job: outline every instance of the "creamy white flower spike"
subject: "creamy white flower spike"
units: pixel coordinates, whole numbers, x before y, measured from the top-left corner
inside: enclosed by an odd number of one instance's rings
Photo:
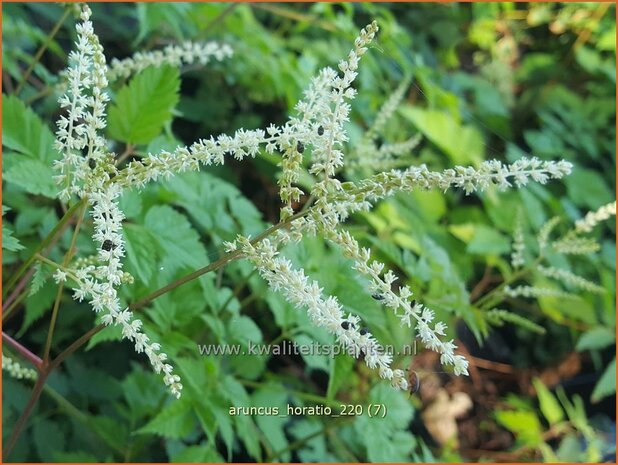
[[[163,373],[165,383],[175,397],[180,397],[182,387],[179,376],[173,374],[172,366],[164,362],[168,356],[160,351],[159,343],[149,343],[149,337],[139,330],[143,324],[127,309],[123,309],[116,288],[128,280],[121,261],[124,256],[124,245],[122,231],[123,214],[118,204],[122,189],[119,184],[109,182],[116,173],[112,155],[107,152],[107,141],[99,134],[106,127],[105,110],[109,98],[105,90],[108,84],[104,53],[90,21],[91,11],[87,5],[83,5],[80,20],[76,27],[77,33],[76,51],[71,52],[69,59],[70,64],[66,73],[69,82],[67,93],[58,99],[61,107],[69,112],[59,118],[56,138],[56,147],[63,157],[56,165],[61,173],[56,179],[62,187],[59,197],[67,201],[73,195],[87,199],[94,226],[93,240],[100,245],[97,260],[73,270],[57,269],[53,277],[57,283],[64,283],[69,276],[77,285],[74,289],[74,299],[81,301],[86,298],[96,312],[103,312],[102,321],[107,325],[121,325],[123,338],[133,342],[136,352],[145,352],[156,373]]]
[[[107,69],[102,47],[90,21],[91,11],[87,5],[83,5],[80,21],[76,26],[77,34],[76,50],[69,53],[69,67],[66,73],[68,78],[68,87],[66,93],[59,98],[60,107],[68,112],[57,120],[56,142],[55,147],[62,156],[61,160],[55,161],[55,167],[60,173],[55,179],[62,189],[59,195],[61,199],[68,200],[72,194],[83,195],[84,183],[90,172],[90,164],[102,162],[106,154],[106,140],[99,134],[106,126],[105,108],[109,98],[105,90],[108,84],[106,76]]]
[[[208,64],[212,60],[221,61],[232,56],[233,52],[232,48],[228,45],[212,41],[204,43],[186,41],[181,44],[175,45],[169,45],[163,49],[149,52],[137,52],[131,57],[122,60],[112,59],[107,76],[110,82],[120,79],[125,79],[137,73],[150,66],[159,67],[166,65],[177,67],[194,64],[203,66]]]
[[[38,376],[36,370],[30,368],[26,368],[22,366],[22,365],[3,353],[2,356],[2,369],[6,371],[10,376],[16,379],[36,380],[37,376]]]
[[[612,202],[601,207],[597,210],[592,212],[588,212],[583,219],[577,221],[575,227],[575,231],[579,233],[586,232],[591,232],[594,227],[601,222],[607,220],[612,216],[616,216],[616,202]]]
[[[400,320],[402,325],[415,328],[418,336],[427,347],[441,354],[441,364],[446,365],[453,365],[455,375],[467,374],[468,362],[463,356],[453,354],[457,347],[452,340],[445,342],[441,341],[440,336],[445,336],[446,325],[441,322],[433,323],[434,313],[416,300],[409,300],[414,295],[408,286],[401,286],[397,294],[392,290],[396,277],[390,270],[383,274],[384,264],[374,260],[370,262],[371,250],[361,247],[348,231],[337,231],[326,227],[323,232],[327,238],[342,248],[344,255],[356,261],[353,268],[370,279],[370,285],[369,290],[375,298],[392,310]]]
[[[406,390],[408,385],[404,372],[398,369],[391,369],[392,356],[381,347],[368,330],[363,330],[360,326],[360,320],[357,316],[343,313],[342,306],[334,296],[324,297],[318,283],[309,279],[302,269],[295,269],[288,259],[277,256],[278,252],[270,240],[265,239],[253,246],[247,238],[239,237],[237,242],[244,255],[256,268],[272,289],[283,294],[289,302],[298,307],[305,307],[311,320],[315,325],[323,328],[336,336],[337,341],[344,345],[348,354],[357,357],[363,354],[366,365],[370,368],[378,370],[380,377],[389,380],[394,387]]]

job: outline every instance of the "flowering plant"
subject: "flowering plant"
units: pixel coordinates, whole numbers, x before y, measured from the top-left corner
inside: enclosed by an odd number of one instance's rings
[[[171,118],[179,84],[177,68],[188,65],[200,66],[233,60],[232,47],[216,42],[186,42],[151,52],[140,52],[129,58],[108,60],[92,24],[90,7],[83,5],[78,12],[75,48],[69,55],[69,67],[58,80],[60,115],[56,122],[54,170],[59,199],[67,213],[52,238],[73,218],[77,217],[74,235],[62,260],[50,258],[43,243],[7,283],[8,306],[16,302],[30,276],[44,283],[49,269],[58,288],[43,359],[33,359],[39,374],[34,388],[40,391],[50,373],[73,352],[105,328],[117,328],[119,338],[129,340],[138,354],[145,354],[151,366],[183,408],[183,385],[188,385],[182,356],[172,352],[149,326],[148,310],[142,318],[137,312],[178,287],[233,262],[246,263],[261,276],[269,288],[306,315],[313,326],[324,331],[395,389],[409,390],[408,376],[399,360],[382,347],[389,341],[377,336],[374,324],[347,308],[344,302],[289,255],[296,245],[312,237],[340,252],[364,289],[365,297],[383,308],[425,348],[436,352],[445,370],[457,376],[469,374],[469,361],[456,345],[454,334],[411,283],[400,283],[402,277],[359,239],[346,222],[353,215],[368,214],[382,199],[419,192],[459,190],[464,195],[526,187],[532,183],[544,184],[570,175],[573,165],[565,160],[548,161],[526,156],[507,164],[498,159],[434,170],[426,163],[410,167],[405,158],[424,138],[419,134],[409,135],[403,142],[379,144],[378,139],[403,98],[412,78],[406,76],[361,137],[354,137],[349,130],[353,102],[362,91],[357,84],[358,73],[380,30],[374,21],[361,30],[348,53],[335,68],[325,67],[317,72],[286,122],[266,125],[261,129],[238,129],[234,133],[201,138],[191,144],[147,144],[165,123],[156,123],[156,132],[135,122],[151,115],[144,89],[154,81],[170,85],[161,100],[172,94],[162,119]],[[279,218],[261,232],[236,230],[222,238],[219,258],[211,264],[197,260],[198,269],[132,302],[124,292],[127,287],[148,287],[148,277],[133,265],[142,257],[131,238],[130,203],[146,197],[154,183],[168,183],[179,175],[265,157],[276,160],[281,170],[278,176]],[[567,255],[597,250],[591,241],[581,236],[616,212],[614,203],[588,215],[560,240],[548,240],[558,220],[551,220],[538,234],[539,260],[530,260],[522,231],[516,229],[511,264],[519,279],[531,271],[595,293],[600,288],[588,280],[544,262],[546,249]],[[98,324],[57,357],[50,358],[51,340],[64,286],[71,287],[73,300],[87,303],[96,312]],[[511,278],[473,303],[486,312],[490,324],[514,323],[538,330],[539,326],[497,307],[509,298],[555,295],[560,291],[524,285]],[[14,377],[32,379],[37,377],[3,354],[3,365]],[[83,248],[94,253],[76,254],[80,228],[89,231],[91,243]],[[124,153],[115,153],[122,142],[126,144]],[[119,90],[112,85],[129,81]],[[138,154],[136,146],[146,148]]]
[[[358,356],[363,352],[367,366],[374,368],[395,387],[406,389],[408,384],[403,369],[391,369],[392,357],[384,352],[368,329],[361,329],[359,317],[345,314],[334,296],[323,297],[318,282],[310,282],[301,270],[295,270],[289,260],[277,258],[277,248],[286,242],[299,240],[306,234],[321,235],[340,246],[356,263],[354,268],[371,279],[370,291],[394,311],[405,325],[415,327],[421,341],[429,348],[439,352],[443,365],[454,365],[454,374],[467,374],[467,362],[462,355],[456,355],[453,341],[442,342],[446,327],[442,322],[433,323],[434,313],[415,300],[409,287],[403,285],[397,293],[392,290],[396,277],[390,270],[382,276],[384,264],[371,260],[371,250],[362,248],[348,232],[338,230],[338,225],[352,213],[368,210],[373,202],[397,192],[420,188],[463,188],[466,194],[495,185],[502,190],[512,185],[525,186],[530,179],[543,183],[570,173],[571,163],[522,159],[508,167],[496,161],[484,162],[480,168],[458,167],[441,172],[431,172],[425,167],[380,173],[358,182],[341,183],[334,174],[344,166],[344,145],[348,138],[344,128],[356,90],[351,86],[356,77],[359,62],[379,29],[375,22],[362,30],[347,58],[338,64],[341,75],[331,68],[324,68],[312,82],[302,101],[296,107],[298,114],[282,127],[271,125],[265,130],[239,130],[233,137],[222,135],[216,139],[200,140],[190,147],[179,147],[171,153],[151,154],[142,161],[132,161],[123,169],[118,170],[100,132],[105,126],[107,72],[102,48],[93,30],[88,6],[84,6],[78,26],[77,51],[70,56],[74,64],[68,71],[68,90],[59,103],[69,113],[58,121],[57,150],[64,155],[57,163],[61,199],[69,200],[73,194],[90,202],[95,228],[93,239],[100,244],[98,265],[89,265],[75,270],[59,267],[54,276],[58,283],[71,279],[75,284],[75,299],[87,298],[95,311],[104,313],[102,321],[105,325],[121,325],[123,336],[134,343],[136,351],[147,355],[156,373],[164,372],[164,381],[178,398],[183,387],[158,343],[151,343],[149,337],[141,331],[142,324],[128,308],[122,309],[115,288],[123,282],[122,262],[124,247],[121,232],[123,214],[117,203],[123,191],[180,172],[199,169],[200,165],[224,164],[227,153],[239,160],[258,154],[263,144],[267,153],[281,152],[283,173],[280,181],[282,202],[281,219],[288,227],[288,232],[278,228],[273,240],[264,238],[254,243],[242,236],[226,245],[228,253],[238,251],[253,263],[275,291],[280,289],[297,307],[307,307],[311,320],[331,332]],[[316,202],[295,217],[291,202],[298,202],[304,193],[296,185],[306,149],[311,149],[311,174],[318,179],[309,192]],[[162,54],[158,60],[145,60],[143,56],[122,62],[116,61],[113,75],[129,75],[132,70],[151,62],[157,67],[164,62]]]

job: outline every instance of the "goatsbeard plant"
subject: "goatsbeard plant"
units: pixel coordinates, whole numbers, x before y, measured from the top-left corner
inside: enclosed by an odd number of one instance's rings
[[[360,61],[379,29],[375,21],[362,29],[347,57],[339,62],[337,70],[326,66],[314,77],[287,124],[252,130],[239,129],[235,134],[200,140],[187,147],[181,146],[170,152],[164,151],[119,166],[103,133],[106,126],[107,87],[110,80],[128,76],[144,67],[197,62],[204,64],[211,58],[221,60],[232,55],[228,46],[187,44],[155,54],[139,54],[129,60],[115,61],[108,69],[102,47],[93,29],[89,6],[83,6],[77,30],[76,48],[70,55],[70,65],[66,73],[66,91],[59,101],[64,112],[58,123],[56,146],[62,157],[57,161],[59,198],[66,202],[76,197],[87,203],[94,225],[93,241],[99,246],[96,261],[74,266],[56,266],[56,282],[70,282],[75,300],[88,300],[95,312],[102,313],[103,324],[121,326],[123,336],[134,344],[135,350],[146,354],[155,372],[163,374],[163,380],[174,396],[181,397],[182,383],[161,347],[142,331],[142,323],[118,296],[118,287],[132,279],[123,269],[124,248],[122,229],[124,215],[118,204],[124,191],[143,188],[147,183],[211,165],[222,165],[230,155],[239,161],[263,152],[281,155],[280,197],[282,202],[281,221],[256,238],[239,236],[226,244],[226,253],[218,263],[222,265],[233,259],[243,258],[251,262],[272,289],[281,293],[296,307],[306,309],[313,323],[327,330],[354,356],[363,358],[368,367],[373,368],[395,388],[407,389],[405,371],[392,367],[393,360],[355,314],[345,314],[336,296],[325,295],[320,285],[278,252],[284,245],[298,242],[307,235],[319,236],[340,248],[354,263],[354,269],[368,279],[368,293],[398,316],[403,325],[414,329],[418,338],[426,347],[439,353],[442,365],[451,365],[455,375],[468,375],[468,361],[456,351],[454,341],[446,336],[446,325],[435,320],[434,313],[415,297],[408,286],[395,287],[395,274],[373,259],[371,251],[361,246],[342,225],[350,214],[369,210],[378,201],[395,194],[412,190],[462,188],[466,194],[492,186],[502,189],[525,186],[530,180],[542,183],[568,175],[572,165],[565,161],[543,161],[523,158],[510,165],[488,160],[477,167],[458,166],[439,172],[431,171],[426,165],[378,173],[356,182],[342,182],[336,176],[346,162],[346,124],[357,91],[352,87]],[[315,181],[307,193],[298,186],[299,176],[307,161]],[[295,211],[294,206],[305,194],[310,199],[301,211]],[[411,141],[404,149],[410,149],[417,143]]]

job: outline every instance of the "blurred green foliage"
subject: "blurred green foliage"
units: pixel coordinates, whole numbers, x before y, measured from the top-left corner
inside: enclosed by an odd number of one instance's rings
[[[410,74],[414,83],[381,137],[387,142],[402,142],[418,131],[423,137],[421,145],[404,162],[438,169],[495,158],[512,161],[527,153],[545,159],[567,158],[576,168],[564,183],[468,197],[456,192],[419,192],[382,202],[372,212],[354,217],[348,227],[453,329],[463,320],[479,345],[494,334],[486,315],[469,302],[485,274],[504,279],[510,275],[509,253],[519,211],[528,244],[551,216],[563,217],[562,229],[615,197],[615,6],[606,3],[534,4],[302,4],[122,3],[92,5],[94,24],[109,60],[183,40],[220,40],[234,47],[232,60],[181,70],[149,70],[113,86],[108,131],[118,154],[131,142],[136,157],[241,128],[257,128],[284,121],[314,72],[346,55],[358,29],[375,18],[381,27],[378,41],[362,61],[350,129],[353,147],[399,82]],[[464,451],[440,449],[418,428],[419,400],[391,389],[348,357],[201,356],[196,345],[331,341],[330,337],[266,286],[247,263],[235,262],[216,275],[206,275],[157,299],[142,314],[146,332],[161,343],[182,376],[185,389],[181,401],[171,401],[158,378],[111,327],[101,332],[54,373],[10,460],[15,461],[353,461],[424,461],[466,458]],[[560,404],[541,382],[534,382],[540,402],[512,394],[496,408],[496,422],[515,436],[514,450],[548,460],[601,460],[603,452],[582,403],[607,399],[615,390],[615,227],[612,221],[592,233],[602,246],[599,254],[575,260],[552,256],[552,265],[577,272],[607,289],[603,295],[580,292],[576,299],[541,298],[538,302],[508,301],[508,310],[546,328],[545,337],[508,325],[511,339],[504,344],[511,364],[519,368],[552,367],[572,351],[582,352],[593,390],[571,400],[559,390]],[[126,267],[136,283],[122,287],[122,298],[129,303],[212,260],[236,233],[256,235],[278,219],[277,158],[262,156],[247,162],[183,175],[122,197],[127,247]],[[3,273],[5,281],[63,215],[52,179],[54,121],[58,113],[54,89],[74,38],[74,21],[69,15],[38,62],[33,56],[64,11],[59,4],[3,4]],[[287,254],[347,307],[368,323],[379,340],[397,347],[412,343],[410,334],[369,297],[345,258],[316,239],[308,239]],[[38,268],[21,316],[5,323],[4,328],[37,353],[43,347],[56,288],[44,268]],[[389,413],[384,418],[342,417],[229,416],[229,406],[339,405],[385,403]],[[61,350],[95,324],[93,313],[65,292],[52,352]],[[9,434],[28,397],[30,385],[3,376],[3,436]],[[88,224],[78,238],[80,256],[95,253]],[[48,256],[59,262],[71,239],[68,230]],[[555,452],[542,431],[558,426],[562,441]],[[12,95],[30,64],[34,71],[18,96]],[[547,285],[545,278],[534,275],[529,284]],[[410,356],[397,361],[405,368]]]

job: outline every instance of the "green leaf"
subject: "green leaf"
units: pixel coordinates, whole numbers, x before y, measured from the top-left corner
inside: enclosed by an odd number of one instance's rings
[[[366,447],[368,460],[372,462],[410,462],[409,456],[415,444],[414,438],[407,430],[408,426],[414,415],[414,410],[403,392],[394,390],[384,383],[378,383],[371,391],[368,404],[385,405],[387,414],[383,417],[379,414],[371,418],[366,411],[355,420],[354,429]]]
[[[122,340],[122,326],[107,326],[97,333],[89,340],[85,350],[87,351],[104,342],[114,341],[118,341]]]
[[[615,393],[616,391],[616,360],[615,357],[607,367],[601,378],[596,385],[591,396],[591,400],[595,403],[606,397]]]
[[[196,223],[211,234],[218,234],[225,239],[234,238],[238,233],[245,234],[254,234],[264,229],[264,223],[260,220],[261,214],[253,204],[233,185],[208,173],[187,172],[177,176],[165,182],[164,186],[177,196],[173,203],[182,206]]]
[[[269,415],[258,415],[255,420],[265,439],[269,443],[272,450],[277,451],[284,451],[288,446],[288,441],[284,429],[285,424],[288,422],[288,417]],[[266,386],[265,387],[255,391],[252,396],[252,406],[259,406],[278,407],[281,414],[287,412],[287,396],[286,391]],[[290,455],[287,451],[278,456],[279,461],[286,462],[290,460]]]
[[[116,102],[109,109],[108,127],[110,136],[119,141],[135,144],[146,144],[156,137],[161,131],[165,123],[171,119],[173,110],[179,99],[180,78],[178,68],[164,66],[159,68],[149,67],[137,75],[126,85],[118,91]]]
[[[609,188],[603,177],[597,172],[576,166],[571,174],[564,179],[568,192],[568,196],[576,205],[587,208],[591,210],[595,210],[600,206],[612,201],[614,194]]]
[[[585,350],[598,350],[608,346],[616,341],[616,335],[607,328],[600,326],[587,331],[581,335],[577,344],[576,348],[579,353]]]
[[[542,434],[541,425],[538,418],[534,412],[528,411],[499,411],[495,414],[498,422],[516,435],[518,439],[531,446],[536,446],[542,442]]]
[[[126,425],[109,416],[100,415],[89,418],[89,425],[96,434],[106,443],[117,450],[124,450],[125,447],[129,438],[129,432]]]
[[[552,426],[564,419],[564,412],[556,398],[553,395],[541,381],[540,379],[536,378],[532,381],[539,400],[541,411],[549,423]]]
[[[66,442],[66,438],[64,433],[54,422],[44,419],[39,418],[37,422],[34,423],[33,428],[34,445],[35,445],[38,455],[43,462],[48,462],[53,461],[54,453],[64,449]]]
[[[27,192],[34,195],[42,195],[49,198],[55,198],[59,190],[53,179],[56,174],[52,168],[51,164],[41,160],[20,155],[13,152],[6,154],[3,158],[4,163],[3,168],[3,179],[22,188]]]
[[[201,268],[208,264],[207,254],[204,246],[200,241],[198,233],[193,229],[186,216],[167,205],[158,205],[150,208],[143,223],[152,233],[162,249],[164,257],[168,259],[165,264],[165,268],[177,269],[182,267],[189,268]]]
[[[50,311],[56,295],[57,285],[52,280],[44,285],[40,291],[27,297],[25,305],[25,317],[19,332],[18,335],[22,336],[25,332],[32,324],[43,316],[46,312]]]
[[[35,271],[30,285],[29,296],[32,296],[38,292],[43,286],[47,280],[51,275],[51,273],[48,268],[42,267],[40,262],[35,265]],[[4,238],[4,230],[3,232],[3,240]]]
[[[330,376],[327,391],[327,398],[332,400],[336,395],[339,390],[345,383],[348,380],[354,365],[354,359],[346,354],[340,354],[332,359]]]
[[[615,333],[605,327],[596,327],[584,333],[577,342],[576,349],[577,351],[594,350],[602,349],[614,343],[615,341]]]
[[[13,236],[13,230],[7,226],[7,222],[3,220],[2,225],[2,249],[15,252],[24,249],[24,247],[17,238]]]
[[[400,108],[402,115],[411,121],[426,137],[446,154],[455,164],[476,164],[482,161],[484,153],[484,144],[480,133],[473,127],[459,124],[449,113],[433,110],[424,110],[404,106]]]
[[[141,428],[136,431],[137,434],[156,434],[168,438],[174,438],[179,439],[189,434],[193,429],[195,425],[195,418],[191,412],[191,406],[190,401],[181,399],[172,401],[168,404],[149,422]]]
[[[30,157],[41,161],[48,165],[51,171],[51,163],[58,155],[54,148],[54,135],[50,130],[40,119],[31,108],[27,108],[23,102],[13,95],[8,97],[3,94],[3,115],[2,142],[3,146]]]
[[[39,118],[32,109],[26,107],[23,102],[14,96],[7,97],[3,94],[3,136],[2,145],[12,150],[3,152],[3,179],[20,187],[32,194],[55,198],[58,189],[53,180],[53,176],[56,174],[52,168],[52,161],[57,158],[58,154],[54,148],[54,135],[50,130]]]
[[[510,250],[510,242],[508,238],[494,229],[483,225],[476,225],[474,229],[474,234],[467,247],[467,252],[485,255],[500,255],[506,253]]]
[[[185,448],[180,452],[171,456],[171,463],[221,463],[225,461],[218,453],[212,445],[200,445],[198,446],[189,446]]]
[[[140,225],[128,223],[123,230],[125,236],[128,264],[128,270],[131,274],[145,283],[149,282],[157,267],[160,252],[160,248],[155,237],[148,229]]]
[[[230,335],[234,341],[237,341],[243,343],[250,341],[254,343],[258,343],[262,342],[262,332],[253,320],[246,316],[242,315],[240,316],[234,317],[229,321],[228,326]]]

